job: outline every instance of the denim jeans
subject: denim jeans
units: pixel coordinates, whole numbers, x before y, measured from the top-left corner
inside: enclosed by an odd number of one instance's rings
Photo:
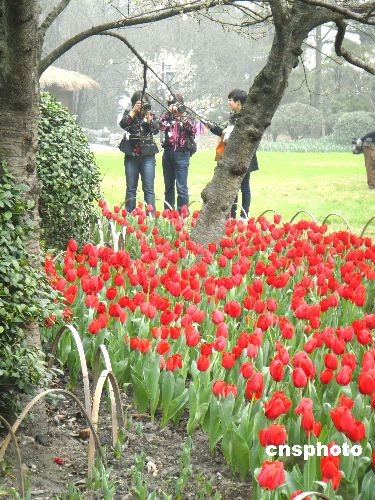
[[[244,177],[242,181],[240,189],[241,189],[242,198],[240,217],[246,218],[248,217],[251,199],[250,182],[250,167]],[[237,195],[231,208],[231,217],[236,219],[236,215],[238,204],[238,195]]]
[[[190,158],[190,152],[186,150],[182,151],[175,151],[171,148],[166,148],[164,151],[162,161],[165,190],[165,208],[175,208],[175,186],[177,191],[177,209],[180,210],[184,205],[188,205],[189,201],[188,184],[187,186],[188,176],[188,170]]]
[[[139,176],[141,176],[142,186],[144,197],[144,201],[147,206],[149,204],[153,206],[153,214],[155,210],[155,193],[154,189],[155,171],[155,155],[141,156],[137,156],[125,155],[125,168],[126,186],[125,207],[128,212],[130,212],[136,208],[136,199]]]

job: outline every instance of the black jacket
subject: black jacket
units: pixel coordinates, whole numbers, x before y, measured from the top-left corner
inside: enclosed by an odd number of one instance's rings
[[[157,134],[159,130],[159,125],[153,114],[152,120],[149,124],[140,113],[136,114],[134,118],[129,115],[130,110],[124,112],[123,116],[119,124],[125,131],[124,136],[118,148],[126,155],[137,156],[155,155],[158,151],[158,147],[154,141],[153,135]]]
[[[213,134],[218,136],[221,137],[224,130],[225,130],[226,126],[221,127],[220,125],[207,123],[210,130]],[[254,155],[251,160],[249,167],[250,172],[253,171],[259,170],[259,166],[256,154],[255,152]],[[232,113],[230,116],[229,121],[227,125],[235,125],[239,117],[239,113]]]
[[[363,146],[375,146],[375,129],[374,131],[367,133],[367,134],[360,138],[354,138],[352,142],[353,146],[352,150],[354,154],[358,154],[363,153]]]
[[[375,145],[375,130],[368,133],[361,138],[361,139],[365,146],[367,142],[368,145]]]

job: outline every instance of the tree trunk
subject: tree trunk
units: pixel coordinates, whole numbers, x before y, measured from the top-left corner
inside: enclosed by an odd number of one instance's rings
[[[29,214],[36,226],[28,243],[28,250],[35,266],[40,264],[39,251],[39,222],[37,206],[38,192],[38,183],[35,163],[37,148],[37,136],[39,113],[39,84],[38,67],[40,55],[38,34],[39,2],[31,0],[0,0],[0,150],[0,160],[6,162],[10,171],[20,184],[25,184],[28,188],[26,196],[34,205]],[[26,326],[25,334],[29,345],[41,346],[38,325],[34,323]]]
[[[296,15],[291,15],[280,29],[276,29],[272,46],[267,63],[255,79],[242,110],[242,116],[231,135],[223,156],[216,166],[213,178],[202,192],[203,206],[195,228],[192,233],[192,238],[195,242],[205,245],[212,241],[216,242],[220,240],[230,208],[237,193],[248,166],[265,130],[269,125],[287,86],[289,76],[293,68],[297,65],[302,43],[309,33],[311,26],[307,26],[302,16]],[[272,203],[272,193],[270,193],[270,206]]]

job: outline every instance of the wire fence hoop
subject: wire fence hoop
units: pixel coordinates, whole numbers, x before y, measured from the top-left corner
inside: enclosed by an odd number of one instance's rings
[[[299,210],[299,211],[295,213],[293,217],[291,218],[290,223],[292,223],[296,217],[302,213],[308,214],[316,224],[317,220],[315,216],[310,212],[307,210]]]
[[[371,222],[375,220],[375,216],[372,216],[369,220],[365,225],[360,235],[362,238],[364,235],[364,234],[368,227],[371,223]]]
[[[22,499],[26,498],[25,494],[24,479],[22,468],[22,460],[21,455],[16,436],[12,429],[11,425],[9,423],[5,418],[0,415],[0,420],[5,426],[8,431],[9,434],[15,445],[15,447],[17,458],[17,474],[18,478],[19,488],[21,492]]]
[[[68,330],[71,334],[76,344],[80,360],[82,377],[83,381],[85,405],[87,414],[91,416],[91,403],[90,388],[87,365],[83,345],[81,339],[78,332],[73,325],[63,325],[59,330],[56,335],[54,342],[51,349],[50,358],[48,362],[48,368],[52,367],[55,359],[55,355],[57,351],[58,345],[65,331]]]
[[[347,220],[341,214],[335,213],[331,213],[327,215],[322,222],[322,224],[323,226],[326,222],[331,216],[335,216],[339,218],[346,224],[347,228],[350,232],[352,231],[351,227]]]

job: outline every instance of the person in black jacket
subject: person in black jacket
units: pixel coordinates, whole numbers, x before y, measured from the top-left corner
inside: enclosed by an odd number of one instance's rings
[[[366,170],[367,174],[367,181],[369,189],[375,189],[375,130],[368,133],[364,136],[358,139],[353,140],[354,144],[353,153],[356,154],[364,153]]]
[[[207,126],[212,133],[221,137],[225,148],[225,145],[241,113],[242,106],[246,100],[247,94],[245,91],[239,89],[235,89],[228,93],[228,105],[231,112],[228,123],[225,128],[207,121]],[[241,183],[242,207],[240,217],[244,218],[248,218],[251,200],[250,179],[250,173],[259,169],[258,161],[255,153],[246,172],[246,173]],[[232,218],[236,218],[237,207],[238,203],[238,195],[237,195],[232,205],[230,214]]]
[[[164,131],[164,137],[163,146],[164,150],[162,159],[163,173],[165,189],[165,201],[164,208],[175,208],[175,199],[177,190],[177,210],[181,213],[183,207],[187,208],[189,204],[188,177],[190,158],[194,152],[196,147],[195,141],[196,127],[196,123],[189,114],[184,102],[183,96],[179,93],[175,93],[174,96],[170,96],[167,101],[168,105],[168,110],[164,112],[159,121],[160,130]]]
[[[151,107],[147,95],[143,95],[143,91],[136,91],[131,98],[132,109],[125,111],[119,125],[126,131],[119,147],[121,151],[125,153],[125,157],[124,161],[125,167],[126,186],[125,207],[129,213],[136,208],[136,195],[139,177],[141,175],[142,186],[145,204],[153,207],[150,212],[155,213],[155,192],[154,188],[155,172],[155,155],[159,150],[154,140],[153,135],[157,134],[159,130],[159,126],[157,121],[151,111]]]

